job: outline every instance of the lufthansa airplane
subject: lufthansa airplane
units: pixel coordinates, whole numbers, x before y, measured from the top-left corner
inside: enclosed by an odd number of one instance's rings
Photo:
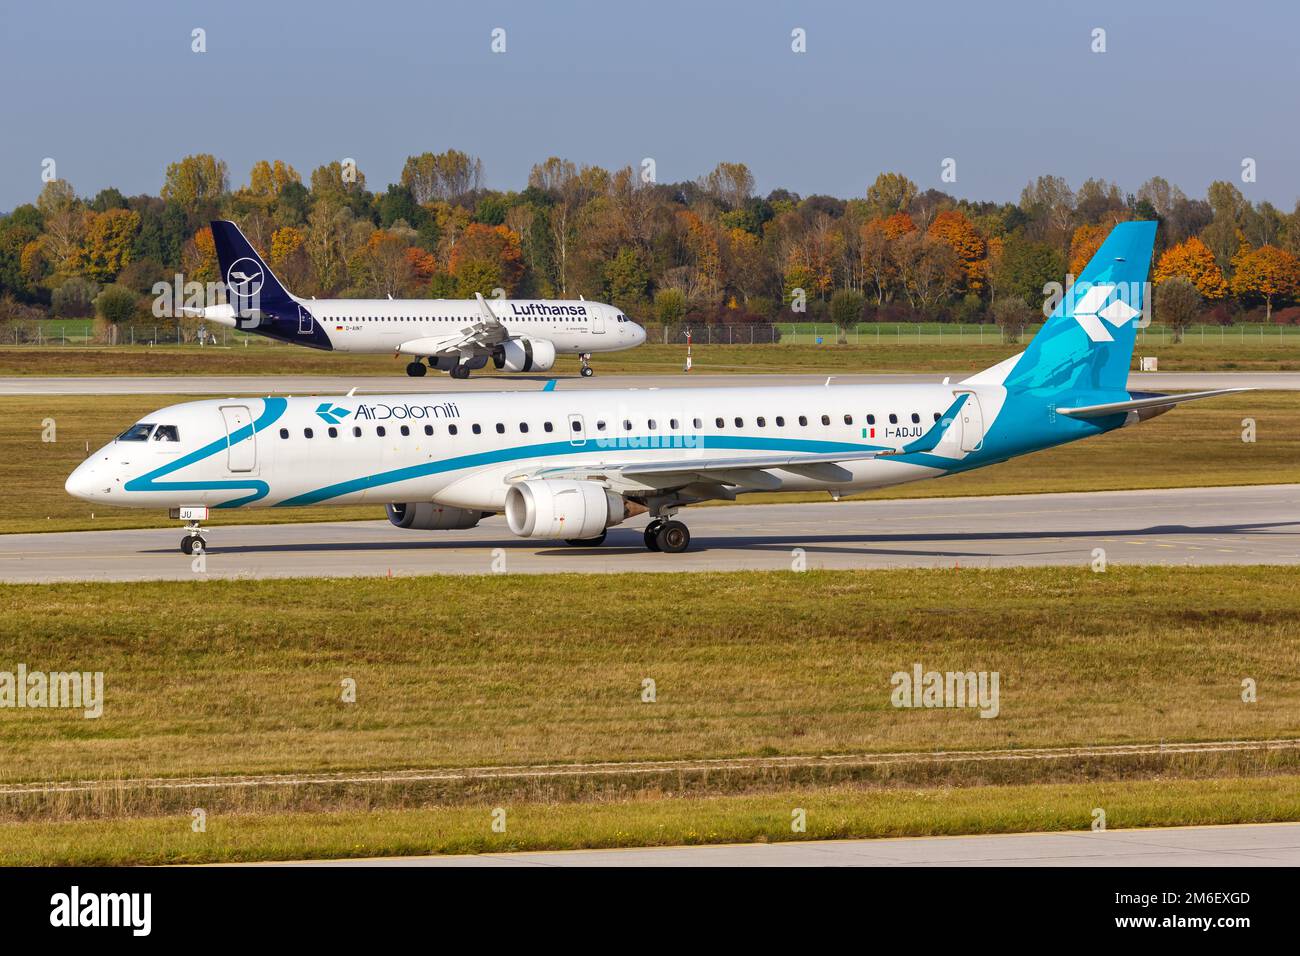
[[[369,503],[384,504],[391,523],[414,530],[463,529],[502,511],[514,535],[596,546],[610,527],[646,512],[645,546],[653,551],[682,552],[691,538],[677,512],[686,505],[756,492],[825,490],[834,498],[880,487],[959,473],[1145,421],[1181,402],[1244,390],[1233,389],[1166,395],[1127,390],[1138,320],[1143,314],[1156,223],[1132,222],[1117,225],[1026,350],[959,383],[608,390],[472,393],[210,400],[173,405],[147,415],[85,461],[66,481],[67,492],[95,503],[164,509],[189,524],[181,547],[186,554],[206,547],[199,524],[214,509]]]
[[[427,367],[449,372],[453,378],[468,378],[471,371],[483,368],[490,359],[497,368],[512,372],[547,371],[554,365],[557,354],[578,354],[582,375],[591,377],[590,354],[632,348],[645,342],[645,330],[613,306],[582,300],[485,300],[481,294],[473,300],[411,299],[304,299],[293,295],[282,285],[232,221],[212,221],[211,227],[228,303],[180,310],[184,313],[286,342],[326,350],[411,356],[405,370],[412,376],[424,376]]]

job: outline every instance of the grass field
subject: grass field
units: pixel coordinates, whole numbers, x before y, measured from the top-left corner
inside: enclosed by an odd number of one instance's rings
[[[1285,737],[1300,721],[1300,605],[1291,568],[1127,568],[1096,575],[1084,569],[704,574],[666,581],[655,575],[383,579],[379,580],[1,586],[0,660],[5,668],[102,670],[105,690],[104,716],[92,721],[64,710],[5,710],[0,721],[1,782],[275,772],[967,749]],[[284,793],[270,789],[241,809],[221,807],[214,792],[191,797],[212,813],[207,834],[192,834],[188,811],[142,815],[112,790],[89,821],[61,796],[38,810],[0,812],[0,862],[160,862],[788,839],[791,808],[809,809],[809,838],[1086,828],[1093,806],[1106,808],[1110,827],[1300,819],[1300,781],[1292,762],[1251,766],[1248,773],[1150,770],[1112,779],[1084,770],[1060,782],[1031,764],[1013,786],[993,786],[985,770],[961,771],[938,787],[901,779],[854,785],[827,778],[797,786],[716,775],[690,789],[670,779],[650,788],[569,789],[421,801],[396,787],[331,801],[328,791],[305,813]],[[996,670],[1001,682],[1000,714],[983,720],[974,709],[898,709],[890,704],[891,675],[916,663],[935,670]],[[508,806],[507,835],[490,831],[490,810]],[[341,680],[356,680],[356,703],[340,701]],[[1257,682],[1258,702],[1240,699],[1246,677]],[[641,700],[646,677],[656,681],[656,701]]]
[[[1256,392],[1192,403],[1141,425],[962,475],[870,493],[872,497],[917,497],[1300,482],[1300,392]],[[87,444],[92,451],[149,411],[193,396],[13,396],[3,401],[7,413],[0,421],[0,480],[9,491],[0,502],[0,533],[175,526],[162,511],[94,507],[63,492],[63,481],[84,457]],[[383,518],[381,507],[369,505],[283,509],[250,509],[228,514],[216,512],[209,524],[222,524]],[[742,502],[826,500],[824,495],[744,495]],[[1257,422],[1257,442],[1241,442],[1243,418]],[[55,419],[58,442],[42,442],[43,420]]]
[[[404,362],[387,355],[349,355],[288,346],[206,347],[191,346],[127,347],[20,346],[0,347],[0,375],[85,376],[119,374],[148,375],[288,374],[375,375],[404,376]],[[1024,348],[1024,344],[1008,345],[986,336],[984,344],[934,336],[921,339],[854,345],[694,345],[692,352],[695,373],[742,373],[929,372],[963,374],[984,369]],[[1179,345],[1139,346],[1138,354],[1158,356],[1163,371],[1300,371],[1300,347],[1266,337],[1203,343],[1193,338]],[[629,351],[594,355],[593,363],[599,375],[674,373],[684,368],[685,346],[650,343]],[[577,357],[561,356],[552,374],[558,377],[577,375]]]
[[[165,864],[620,847],[1075,830],[1089,829],[1095,807],[1106,811],[1108,828],[1290,821],[1300,818],[1300,776],[1275,776],[1198,781],[1174,780],[1031,785],[969,789],[939,788],[887,791],[844,787],[737,796],[688,799],[637,798],[601,803],[526,803],[505,805],[506,832],[492,832],[494,805],[298,814],[210,814],[205,833],[193,832],[189,812],[167,817],[49,822],[0,823],[0,865],[82,865]],[[792,810],[806,812],[807,833],[791,833]]]

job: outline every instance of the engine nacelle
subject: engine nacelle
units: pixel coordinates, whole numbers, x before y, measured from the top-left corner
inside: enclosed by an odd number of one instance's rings
[[[512,372],[546,371],[552,368],[556,359],[556,352],[554,344],[548,340],[519,337],[505,342],[493,352],[493,361],[496,368]]]
[[[512,484],[506,492],[505,513],[510,530],[517,535],[530,538],[569,539],[584,539],[598,537],[606,528],[621,523],[628,514],[628,509],[622,497],[591,481],[534,479]]]
[[[388,520],[395,526],[404,529],[429,530],[461,530],[475,527],[486,512],[450,507],[428,502],[390,504],[386,506]]]

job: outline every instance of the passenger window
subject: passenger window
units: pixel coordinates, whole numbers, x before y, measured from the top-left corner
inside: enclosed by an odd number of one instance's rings
[[[498,434],[504,434],[505,430],[505,426],[501,423],[496,423],[495,429]]]
[[[911,416],[912,423],[920,423],[920,415],[914,412]]]
[[[675,430],[679,429],[679,422],[676,418],[672,418],[669,423],[670,429]]]
[[[775,419],[775,423],[777,427],[784,427],[785,423],[783,416],[777,416]]]
[[[284,428],[279,429],[279,434],[282,439],[289,439],[289,431]]]
[[[424,432],[426,436],[433,436],[434,432],[433,426],[426,424],[424,427]]]
[[[938,422],[939,421],[941,416],[940,413],[936,412],[934,413],[933,414],[933,418],[934,422]]]
[[[760,416],[756,418],[756,425],[761,428],[766,426],[766,420],[764,416]]]
[[[309,439],[313,438],[314,434],[312,428],[304,428],[304,437]]]
[[[808,420],[806,416],[800,415],[798,418],[799,425],[806,427],[808,424]]]
[[[179,442],[177,427],[173,425],[159,425],[153,436],[153,440],[160,441]]]
[[[720,417],[715,419],[715,426],[720,429],[725,428],[725,423],[723,418]]]
[[[597,431],[606,431],[606,423],[603,421],[597,421],[596,425]]]
[[[384,437],[386,434],[386,428],[383,426],[376,426],[376,434],[380,437]]]
[[[848,414],[843,415],[843,420],[845,425],[853,425],[853,420],[852,415]]]
[[[401,425],[399,430],[401,435],[405,437],[409,436],[410,432],[409,426],[405,425]]]
[[[648,429],[652,431],[657,429],[657,425],[656,420],[652,419],[647,421]]]
[[[866,421],[868,425],[875,425],[876,421],[874,414],[868,414],[866,417]]]
[[[823,426],[829,426],[830,422],[830,419],[828,415],[821,415],[821,422]]]
[[[551,422],[547,421],[548,422],[544,422],[544,431],[548,433],[553,432],[553,426]]]
[[[448,426],[448,433],[453,436],[458,435],[458,427],[453,424]]]
[[[626,431],[632,430],[632,422],[629,420],[625,420],[623,424]],[[577,429],[577,425],[575,422],[575,430]]]
[[[150,423],[140,423],[130,427],[118,437],[118,441],[144,441],[148,439],[150,433],[154,426]]]
[[[699,418],[695,418],[693,421],[693,428],[698,430],[703,428],[703,421]]]
[[[896,413],[890,413],[889,420],[890,424],[897,424],[898,419]]]
[[[362,429],[358,426],[353,428],[353,433],[354,437],[361,437],[362,433]]]
[[[336,427],[331,426],[327,429],[329,438],[338,438],[338,431]]]
[[[477,423],[472,425],[472,429],[473,434],[477,435],[481,434],[481,425]]]
[[[739,417],[734,418],[735,427],[741,430],[744,426],[743,418]]]
[[[527,433],[529,430],[529,426],[525,423],[521,422],[519,425],[519,429],[521,433]]]

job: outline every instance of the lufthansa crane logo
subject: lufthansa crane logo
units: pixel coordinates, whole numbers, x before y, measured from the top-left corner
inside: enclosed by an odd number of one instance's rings
[[[1093,342],[1108,342],[1114,340],[1106,323],[1115,328],[1124,326],[1142,313],[1124,300],[1122,286],[1108,283],[1091,285],[1075,302],[1073,316]],[[1121,295],[1107,304],[1117,289],[1121,289]]]
[[[248,299],[258,294],[264,285],[264,269],[255,259],[245,257],[239,259],[232,263],[226,274],[226,283],[235,297],[242,299]]]

